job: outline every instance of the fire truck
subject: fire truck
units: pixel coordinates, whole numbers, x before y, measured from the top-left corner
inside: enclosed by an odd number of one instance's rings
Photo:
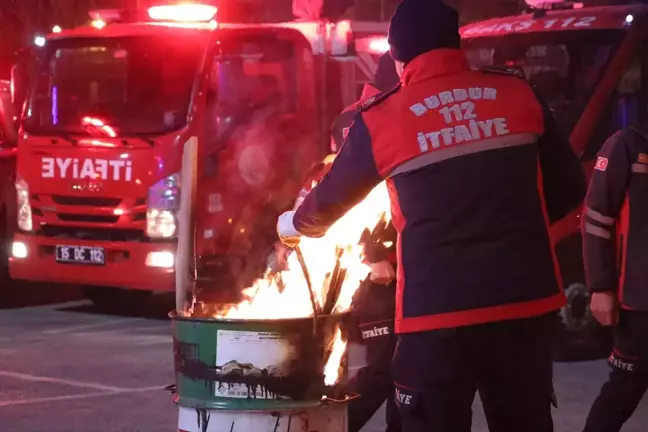
[[[19,128],[15,187],[17,195],[16,230],[11,247],[9,269],[12,279],[73,284],[85,287],[87,297],[104,308],[146,297],[154,291],[172,291],[179,220],[177,215],[182,187],[179,174],[183,150],[187,143],[201,147],[200,174],[205,176],[198,194],[199,209],[210,222],[196,241],[200,275],[220,283],[246,285],[265,271],[267,255],[273,250],[276,217],[291,206],[308,169],[328,151],[330,122],[339,111],[358,97],[361,84],[372,78],[379,54],[385,50],[379,38],[386,33],[387,23],[315,20],[265,24],[241,24],[218,21],[217,8],[208,4],[163,4],[145,9],[91,11],[89,25],[53,33],[41,40]]]
[[[472,64],[479,66],[490,65],[522,68],[531,84],[536,88],[550,107],[558,123],[569,136],[572,146],[580,157],[587,176],[591,175],[597,152],[607,138],[617,130],[647,118],[648,98],[648,64],[646,15],[648,5],[636,4],[605,6],[595,6],[587,2],[529,2],[546,4],[533,7],[524,15],[492,19],[467,25],[461,29],[463,45]],[[569,304],[560,313],[562,329],[558,343],[563,358],[575,358],[587,353],[609,337],[609,333],[595,323],[589,310],[589,298],[583,272],[579,217],[582,212],[578,209],[552,227],[552,239],[555,245]]]

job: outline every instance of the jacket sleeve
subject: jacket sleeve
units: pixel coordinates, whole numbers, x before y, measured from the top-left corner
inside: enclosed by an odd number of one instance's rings
[[[354,120],[354,119],[358,112],[359,104],[355,103],[342,111],[338,117],[334,120],[330,130],[332,139],[332,144],[331,148],[337,152],[342,146],[347,136],[350,127]]]
[[[587,185],[580,161],[574,152],[567,138],[556,123],[552,113],[539,95],[538,100],[542,106],[544,125],[544,133],[539,142],[539,156],[543,182],[542,186],[544,194],[546,208],[550,224],[555,223],[567,215],[579,205],[585,196]]]
[[[293,220],[296,230],[307,237],[322,237],[328,229],[350,209],[360,202],[375,186],[383,180],[379,173],[375,163],[369,132],[360,113],[350,129],[348,138],[343,145],[333,163],[330,170],[316,186],[311,190],[295,213]]]
[[[617,133],[607,140],[600,151],[591,179],[585,202],[584,216],[582,221],[583,241],[583,253],[585,273],[589,289],[593,292],[617,291],[619,277],[617,265],[616,232],[616,224],[624,202],[630,176],[631,163],[623,133]]]

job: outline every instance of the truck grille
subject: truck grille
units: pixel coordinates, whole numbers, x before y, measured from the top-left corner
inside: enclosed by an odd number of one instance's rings
[[[140,239],[145,241],[146,207],[146,198],[91,197],[60,195],[32,194],[30,200],[35,227],[40,227],[39,234],[56,237],[72,237],[102,240],[131,241]]]
[[[103,223],[114,224],[119,220],[119,216],[90,215],[71,214],[65,213],[57,213],[57,217],[62,221],[71,222],[82,222],[99,223]]]
[[[61,226],[43,225],[38,234],[48,237],[103,241],[126,242],[131,241],[149,241],[146,237],[143,229],[122,229],[100,228],[80,228]]]
[[[99,197],[78,197],[72,196],[52,195],[51,198],[53,202],[60,205],[73,206],[105,207],[117,207],[123,200],[119,198]]]

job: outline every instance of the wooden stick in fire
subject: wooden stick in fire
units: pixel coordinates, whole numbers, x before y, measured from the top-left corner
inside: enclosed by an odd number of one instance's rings
[[[313,311],[313,331],[315,335],[317,332],[318,308],[313,290],[311,281],[307,266],[306,265],[304,257],[298,244],[294,248],[297,258],[305,278],[307,286],[309,293],[311,304]]]
[[[342,284],[346,276],[346,269],[341,268],[341,259],[344,252],[343,248],[338,247],[336,250],[336,263],[330,280],[322,313],[326,315],[331,314],[337,302],[341,289]]]

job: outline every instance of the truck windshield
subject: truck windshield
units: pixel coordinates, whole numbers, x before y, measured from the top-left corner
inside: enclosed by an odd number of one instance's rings
[[[625,34],[622,30],[583,30],[579,31],[547,32],[465,39],[463,45],[469,61],[476,66],[497,66],[518,67],[523,69],[527,78],[548,104],[560,125],[566,133],[570,133],[578,120]]]
[[[68,39],[50,42],[38,62],[36,82],[29,98],[25,121],[25,129],[35,134],[64,133],[89,134],[88,119],[98,119],[118,134],[158,134],[175,130],[185,125],[193,86],[205,47],[198,35],[193,34],[177,37],[138,36],[109,38]]]
[[[219,50],[212,59],[209,87],[207,93],[206,116],[214,121],[208,122],[206,135],[208,151],[220,150],[227,141],[243,131],[269,126],[271,120],[296,114],[298,97],[297,58],[293,41],[279,39],[272,35],[223,35],[219,45]]]

